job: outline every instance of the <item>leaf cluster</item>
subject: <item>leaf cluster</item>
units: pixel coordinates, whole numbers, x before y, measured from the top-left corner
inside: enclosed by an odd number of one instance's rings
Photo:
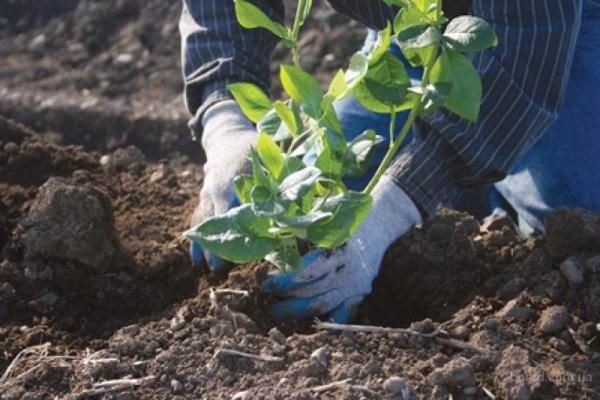
[[[442,107],[470,121],[475,121],[479,113],[482,92],[480,76],[464,53],[480,51],[497,44],[496,36],[489,25],[479,17],[463,16],[448,22],[443,13],[440,0],[384,0],[387,4],[400,7],[395,20],[379,33],[377,41],[367,53],[355,53],[347,69],[338,71],[325,91],[311,75],[302,69],[297,48],[300,29],[310,14],[312,0],[299,0],[294,25],[288,28],[270,19],[261,9],[246,0],[235,0],[237,19],[244,28],[265,28],[283,40],[284,44],[294,50],[295,65],[280,65],[280,80],[288,98],[274,101],[256,85],[242,82],[230,85],[229,89],[247,117],[256,124],[258,135],[257,143],[251,154],[252,173],[236,177],[235,190],[241,205],[222,215],[214,217],[185,233],[188,238],[198,242],[206,249],[231,262],[242,263],[266,259],[287,273],[301,267],[300,247],[303,242],[314,248],[331,249],[343,245],[358,228],[369,213],[372,201],[370,193],[404,138],[415,118],[432,113]],[[351,141],[347,142],[333,103],[353,94],[364,107],[374,112],[392,114],[392,123],[390,127],[391,145],[381,165],[369,185],[361,192],[350,191],[344,184],[344,178],[363,175],[369,168],[374,151],[383,139],[374,130],[367,130]],[[388,51],[394,41],[400,48],[409,64],[424,68],[421,82],[411,81],[405,63]],[[397,135],[394,122],[396,113],[410,110],[410,117]]]

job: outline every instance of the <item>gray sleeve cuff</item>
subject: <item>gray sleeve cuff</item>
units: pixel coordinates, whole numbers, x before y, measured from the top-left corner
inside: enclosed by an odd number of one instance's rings
[[[194,115],[188,123],[188,127],[190,128],[193,139],[199,141],[201,138],[203,129],[202,122],[202,118],[208,109],[217,103],[228,100],[232,100],[233,98],[226,86],[233,82],[228,80],[221,81],[213,82],[203,88],[201,99],[201,104],[197,109]]]

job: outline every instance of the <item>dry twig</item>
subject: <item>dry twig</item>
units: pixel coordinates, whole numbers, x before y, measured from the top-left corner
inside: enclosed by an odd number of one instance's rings
[[[311,391],[317,393],[322,393],[330,390],[339,389],[347,389],[357,391],[368,394],[370,396],[379,398],[380,396],[378,393],[363,385],[354,385],[350,384],[353,378],[349,378],[339,381],[331,382],[331,383],[318,386],[308,389]]]
[[[464,350],[468,350],[485,354],[491,352],[490,350],[478,347],[469,343],[452,338],[440,337],[442,335],[446,335],[446,333],[439,328],[431,333],[421,333],[413,330],[400,328],[392,328],[371,326],[357,325],[350,325],[327,322],[316,320],[314,327],[318,330],[329,330],[353,332],[374,333],[401,333],[435,340],[440,344]]]

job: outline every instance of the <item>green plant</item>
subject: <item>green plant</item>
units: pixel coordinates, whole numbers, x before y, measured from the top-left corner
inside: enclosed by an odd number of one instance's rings
[[[285,272],[293,271],[301,267],[299,244],[306,241],[312,247],[330,249],[343,245],[368,215],[372,202],[370,194],[399,149],[416,118],[433,113],[441,106],[472,122],[478,118],[482,90],[479,74],[464,53],[480,51],[497,44],[496,34],[484,20],[471,16],[461,16],[449,22],[444,15],[440,0],[384,0],[388,5],[400,7],[396,19],[379,33],[378,41],[367,54],[357,53],[351,58],[348,69],[338,71],[325,92],[313,77],[302,69],[298,44],[299,33],[311,10],[312,0],[299,0],[293,26],[289,28],[273,21],[256,6],[245,0],[234,0],[238,21],[244,28],[264,28],[281,38],[285,46],[292,49],[294,65],[280,65],[280,81],[290,99],[273,101],[256,84],[238,83],[229,86],[230,91],[248,118],[256,124],[259,136],[251,155],[252,174],[238,176],[235,181],[235,189],[241,205],[220,216],[213,217],[185,233],[187,237],[226,260],[241,263],[266,259]],[[348,190],[342,181],[344,177],[363,175],[368,168],[375,148],[383,139],[369,129],[350,142],[346,140],[332,103],[353,94],[364,107],[374,112],[391,114],[389,149],[370,182],[362,192]],[[413,86],[402,61],[387,51],[395,40],[411,65],[423,67],[422,81]],[[406,123],[399,130],[396,126],[396,114],[400,112],[408,112]]]

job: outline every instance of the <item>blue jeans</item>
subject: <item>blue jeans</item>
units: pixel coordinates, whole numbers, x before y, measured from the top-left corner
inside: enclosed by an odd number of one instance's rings
[[[482,218],[495,212],[507,212],[517,219],[522,230],[527,233],[542,231],[545,217],[554,210],[561,207],[577,207],[600,212],[600,64],[600,0],[585,0],[581,28],[577,43],[570,77],[561,112],[558,119],[526,154],[503,180],[493,185],[467,191],[457,197],[454,206]],[[374,129],[386,139],[386,143],[382,144],[375,158],[373,167],[365,177],[358,179],[348,179],[347,183],[351,188],[360,189],[364,187],[387,149],[387,133],[390,119],[388,115],[372,113],[366,110],[352,97],[335,104],[342,124],[349,140],[367,129]],[[365,49],[378,38],[375,32],[369,32],[365,45]],[[409,74],[413,79],[420,79],[421,70],[408,68]],[[405,121],[406,113],[398,116],[399,127]],[[398,48],[392,48],[392,52],[402,58]]]

